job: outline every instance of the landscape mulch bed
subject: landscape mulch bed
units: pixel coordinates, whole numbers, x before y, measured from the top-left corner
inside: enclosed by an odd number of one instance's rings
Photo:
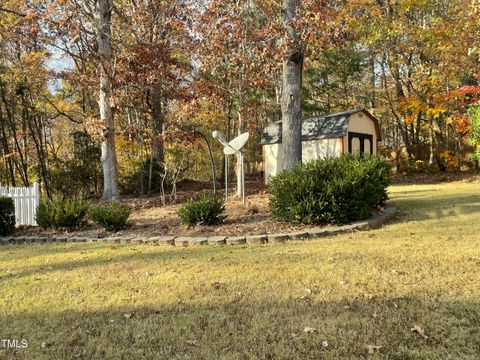
[[[132,236],[136,237],[169,235],[184,236],[210,236],[221,235],[226,236],[268,234],[299,231],[309,226],[295,226],[277,221],[271,214],[268,208],[268,195],[264,193],[249,195],[247,206],[243,206],[240,200],[233,198],[227,202],[225,215],[227,216],[223,223],[215,226],[204,226],[200,225],[191,228],[181,225],[177,212],[182,204],[178,204],[163,206],[158,198],[131,198],[121,200],[133,209],[127,228],[117,233],[118,236]],[[101,237],[108,234],[102,228],[93,224],[88,224],[80,229],[67,232],[73,236],[88,236]],[[66,230],[43,230],[37,227],[26,227],[17,229],[16,234],[21,235],[66,235]]]

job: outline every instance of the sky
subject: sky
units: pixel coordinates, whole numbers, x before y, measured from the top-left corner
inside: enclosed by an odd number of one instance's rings
[[[55,73],[59,73],[65,70],[73,69],[74,65],[73,60],[69,57],[64,54],[58,49],[53,47],[49,47],[48,50],[50,52],[51,56],[47,59],[45,64],[47,68]],[[50,79],[48,85],[49,91],[53,94],[61,90],[62,87],[60,79]]]

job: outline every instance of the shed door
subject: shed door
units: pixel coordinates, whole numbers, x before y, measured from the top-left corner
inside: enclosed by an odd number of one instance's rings
[[[373,135],[369,134],[350,132],[348,132],[348,152],[350,153],[357,152],[352,145],[354,139],[358,139],[360,147],[360,153],[363,154],[373,154]]]

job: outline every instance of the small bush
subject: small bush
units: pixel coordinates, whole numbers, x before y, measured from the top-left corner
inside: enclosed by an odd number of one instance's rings
[[[70,228],[79,226],[84,220],[89,208],[89,203],[83,199],[79,199],[59,197],[54,197],[54,198],[41,201],[37,211],[36,220],[39,226],[43,228]]]
[[[324,160],[317,160],[304,164],[299,164],[290,171],[285,171],[270,180],[268,187],[270,193],[269,206],[272,214],[280,220],[294,223],[313,224],[341,224],[368,218],[378,207],[386,202],[390,168],[388,164],[378,157],[354,155],[347,155],[337,158],[328,158]]]
[[[90,211],[89,216],[92,221],[102,226],[109,231],[118,231],[123,229],[126,225],[128,219],[130,215],[130,209],[126,206],[114,202],[109,205],[101,205],[93,207]]]
[[[5,196],[0,196],[0,235],[7,235],[13,232],[15,228],[15,211],[14,202],[12,198]]]
[[[206,225],[212,225],[217,224],[223,221],[225,217],[223,214],[225,209],[223,200],[222,199],[211,194],[205,194],[196,200],[190,200],[179,209],[178,214],[183,224],[189,227],[199,224]]]

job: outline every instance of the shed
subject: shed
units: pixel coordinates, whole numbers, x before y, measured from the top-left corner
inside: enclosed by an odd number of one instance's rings
[[[378,143],[381,139],[379,121],[364,108],[331,114],[307,117],[302,120],[302,158],[304,162],[329,156],[340,156],[346,153],[353,153],[376,154],[378,149]],[[263,162],[265,181],[271,176],[277,175],[282,169],[282,121],[277,121],[266,126],[262,134],[261,143],[263,150]]]

